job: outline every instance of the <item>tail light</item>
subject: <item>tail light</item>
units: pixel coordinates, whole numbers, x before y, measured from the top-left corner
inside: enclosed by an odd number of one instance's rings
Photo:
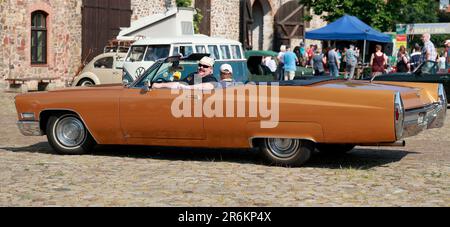
[[[405,111],[401,95],[398,91],[395,95],[394,109],[394,113],[395,127],[397,141],[403,137],[404,125],[404,117]]]
[[[438,91],[439,102],[442,107],[444,110],[445,113],[447,109],[447,107],[446,109],[448,102],[445,90],[443,85],[441,84],[439,84]]]

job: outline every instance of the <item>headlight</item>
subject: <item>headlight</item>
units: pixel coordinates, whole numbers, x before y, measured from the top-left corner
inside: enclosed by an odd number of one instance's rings
[[[124,69],[123,72],[122,81],[126,80],[130,83],[134,81],[132,77],[128,71]]]

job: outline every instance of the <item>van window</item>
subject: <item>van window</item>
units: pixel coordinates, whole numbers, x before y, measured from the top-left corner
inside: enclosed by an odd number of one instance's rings
[[[218,47],[215,45],[209,45],[208,48],[209,52],[211,57],[217,60],[218,59],[220,59],[220,56]]]
[[[228,45],[221,45],[220,48],[221,48],[222,56],[223,59],[231,59],[230,50]]]
[[[182,56],[186,57],[192,54],[193,52],[193,47],[191,46],[177,46],[179,47],[174,47],[173,53],[173,57],[174,56],[181,54]]]
[[[205,46],[201,45],[197,45],[196,48],[196,52],[199,53],[207,53]]]
[[[128,56],[127,57],[126,61],[130,62],[141,61],[143,60],[144,55],[146,48],[145,46],[133,46]]]
[[[242,55],[241,50],[239,45],[232,45],[231,48],[231,52],[233,59],[242,59]]]
[[[168,45],[158,45],[154,46],[149,46],[146,53],[145,57],[145,61],[156,61],[160,59],[169,57],[170,46]]]

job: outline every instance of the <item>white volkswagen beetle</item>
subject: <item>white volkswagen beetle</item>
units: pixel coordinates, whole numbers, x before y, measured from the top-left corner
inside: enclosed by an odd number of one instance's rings
[[[96,57],[90,62],[86,65],[79,75],[75,77],[72,86],[91,86],[109,84],[113,84],[122,83],[122,73],[123,63],[127,53],[120,53],[113,52],[101,54]]]

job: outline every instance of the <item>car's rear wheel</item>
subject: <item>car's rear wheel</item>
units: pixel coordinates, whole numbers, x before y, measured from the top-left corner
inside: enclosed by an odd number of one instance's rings
[[[297,167],[301,166],[307,162],[311,157],[311,155],[314,150],[314,143],[309,141],[294,139],[285,139],[269,138],[260,141],[259,146],[260,147],[262,156],[272,165],[286,166]]]
[[[316,148],[321,154],[334,155],[339,155],[346,154],[353,150],[356,146],[355,145],[347,144],[317,144]]]
[[[88,87],[95,86],[95,82],[90,79],[82,79],[79,83],[79,85],[77,86]]]
[[[67,155],[80,155],[88,153],[92,150],[95,145],[95,141],[92,137],[87,129],[84,124],[79,117],[73,114],[66,114],[62,115],[55,115],[50,117],[47,124],[47,134],[48,140],[50,144],[54,149],[57,153]]]

